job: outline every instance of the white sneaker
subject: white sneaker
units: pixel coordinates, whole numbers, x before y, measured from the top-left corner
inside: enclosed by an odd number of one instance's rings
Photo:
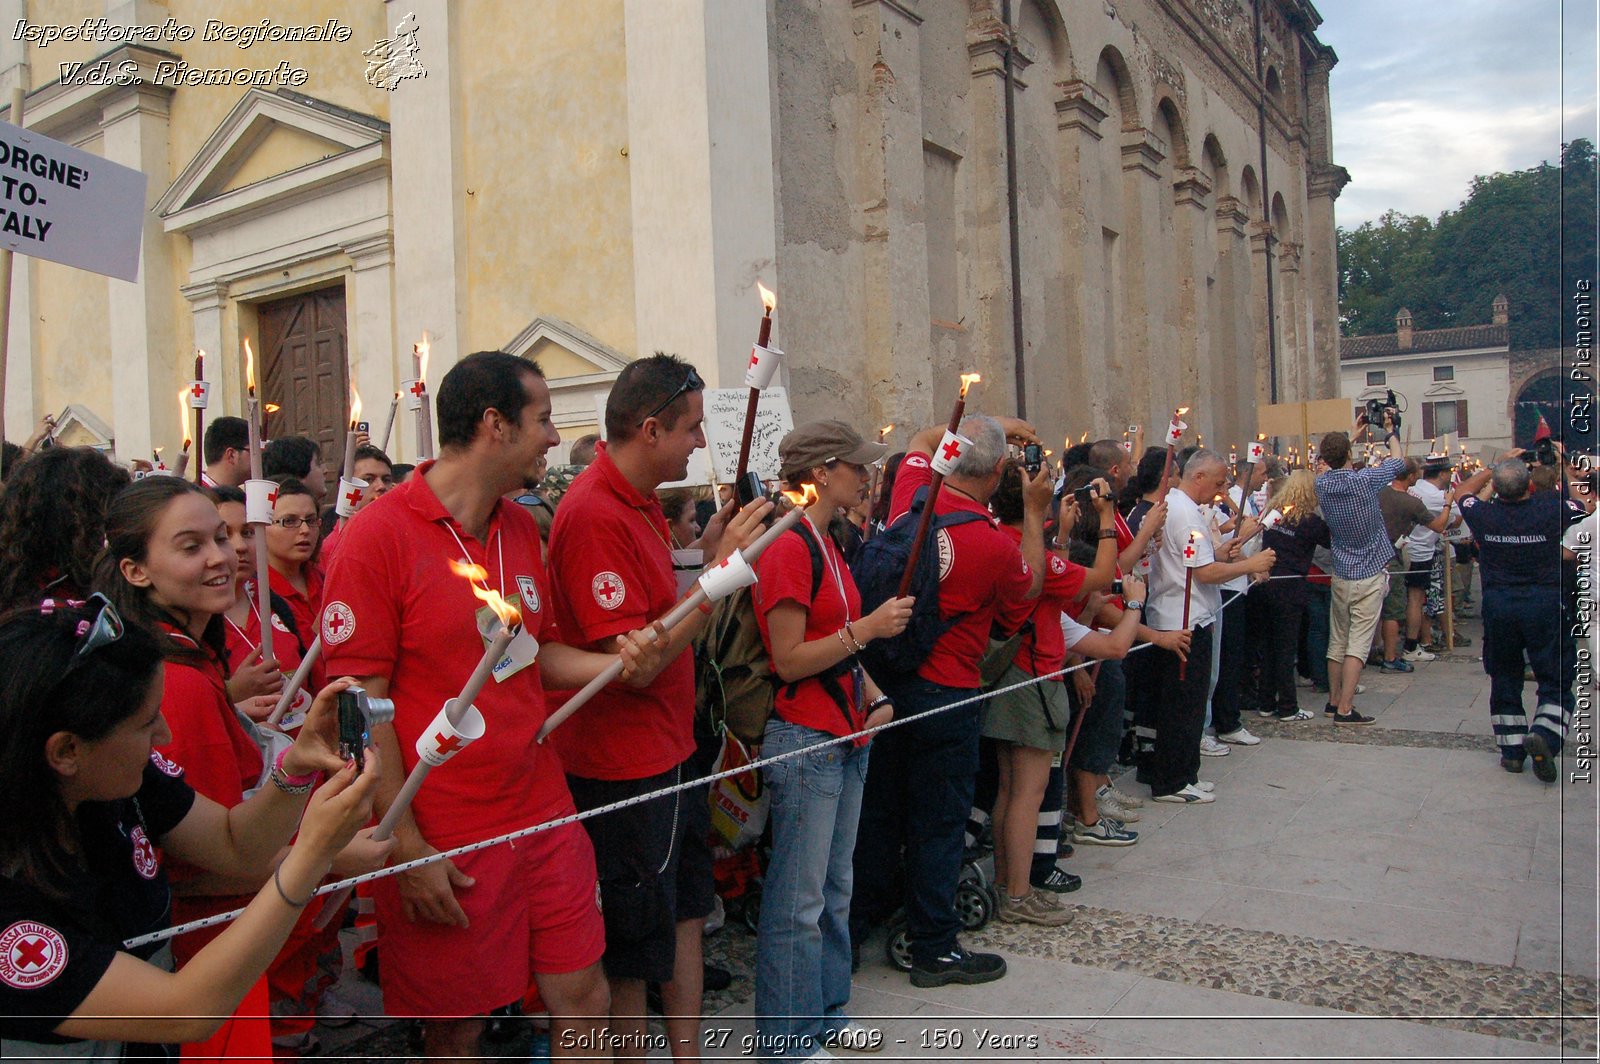
[[[1125,822],[1137,822],[1141,817],[1137,810],[1126,806],[1120,801],[1110,787],[1106,785],[1096,790],[1096,803],[1100,818],[1109,818]]]
[[[1367,689],[1366,685],[1358,683],[1356,686],[1356,695],[1364,694]]]
[[[1213,803],[1216,799],[1214,795],[1198,789],[1191,784],[1172,794],[1154,796],[1153,801],[1181,804],[1204,804]]]
[[[1251,746],[1260,744],[1261,739],[1248,731],[1245,727],[1241,727],[1228,733],[1219,733],[1217,737],[1221,742],[1237,745]]]
[[[1204,735],[1200,745],[1200,754],[1207,756],[1226,756],[1231,752],[1229,747],[1210,735]]]
[[[1135,809],[1143,807],[1146,803],[1144,799],[1135,796],[1122,791],[1114,784],[1108,784],[1107,787],[1116,801],[1126,809]]]
[[[1428,662],[1436,659],[1436,655],[1424,649],[1420,646],[1402,653],[1402,660],[1409,662]]]
[[[1214,792],[1216,786],[1214,781],[1206,780],[1198,780],[1189,786],[1200,791],[1208,794]]]

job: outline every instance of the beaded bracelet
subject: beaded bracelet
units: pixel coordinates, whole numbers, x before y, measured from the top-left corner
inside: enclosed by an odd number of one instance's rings
[[[283,769],[283,763],[287,750],[279,752],[269,776],[274,786],[284,793],[293,796],[305,795],[311,791],[318,777],[316,773],[299,776],[291,776]]]

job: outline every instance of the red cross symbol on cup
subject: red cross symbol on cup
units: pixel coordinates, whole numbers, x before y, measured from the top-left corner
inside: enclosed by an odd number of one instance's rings
[[[278,490],[275,488],[268,493],[267,500],[269,506],[274,506],[278,497]]]
[[[961,456],[961,446],[959,442],[955,440],[949,440],[942,446],[943,458],[946,462],[953,462]]]
[[[456,736],[446,737],[443,732],[439,732],[433,737],[438,752],[443,755],[451,754],[460,750],[463,745],[460,738]]]
[[[753,350],[748,365],[748,369],[754,369],[759,365],[761,360],[759,350]]]
[[[47,944],[42,938],[20,939],[15,948],[14,961],[19,968],[34,968],[41,967],[48,962]]]
[[[203,382],[195,381],[192,385],[190,391],[192,398],[197,400],[203,398],[206,390]]]
[[[363,496],[363,491],[360,489],[353,488],[345,494],[344,501],[352,508],[357,506],[360,502]]]
[[[413,395],[419,397],[423,396],[426,392],[426,383],[423,379],[418,379],[412,383],[410,390]]]

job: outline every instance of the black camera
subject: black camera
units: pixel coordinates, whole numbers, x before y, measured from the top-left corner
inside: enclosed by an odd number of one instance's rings
[[[1120,596],[1124,594],[1123,578],[1118,577],[1113,580],[1110,593],[1115,596]]]
[[[1035,442],[1024,445],[1023,452],[1023,462],[1030,476],[1036,476],[1041,469],[1044,459],[1043,447]]]
[[[1366,401],[1366,414],[1367,424],[1375,430],[1383,430],[1385,415],[1388,414],[1392,419],[1392,430],[1397,433],[1401,430],[1402,420],[1397,398],[1393,389],[1388,389],[1384,399],[1373,398]]]
[[[1076,489],[1071,493],[1081,507],[1091,505],[1093,500],[1100,495],[1096,486],[1093,482]]]
[[[1556,466],[1560,464],[1560,459],[1555,447],[1553,437],[1545,437],[1536,441],[1533,450],[1534,457],[1540,465],[1549,466]]]
[[[393,722],[396,707],[392,700],[369,696],[363,688],[352,686],[340,692],[337,699],[339,754],[342,759],[354,759],[359,769],[364,768],[364,750],[369,745],[372,725]]]

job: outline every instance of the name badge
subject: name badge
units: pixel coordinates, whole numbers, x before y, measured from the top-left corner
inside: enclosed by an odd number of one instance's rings
[[[539,642],[532,636],[526,621],[509,644],[505,654],[493,666],[492,675],[496,682],[503,682],[535,662],[539,649]],[[476,611],[476,623],[486,650],[501,626],[499,618],[487,605]],[[505,599],[509,604],[522,610],[522,595],[515,593]]]

